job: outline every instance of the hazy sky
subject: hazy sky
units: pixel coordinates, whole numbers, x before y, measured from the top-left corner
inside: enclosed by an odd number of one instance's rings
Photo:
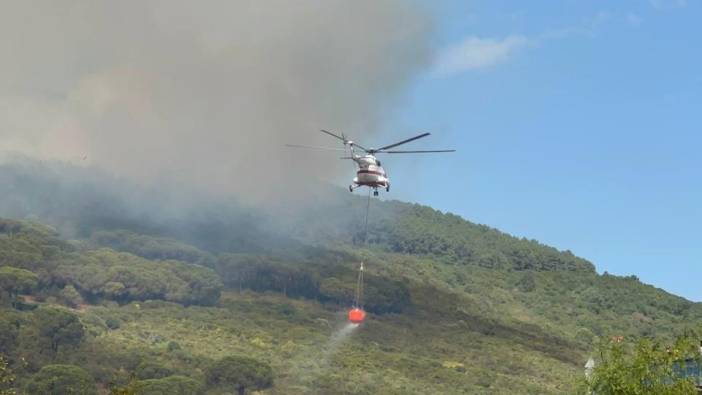
[[[590,259],[601,271],[638,275],[642,280],[694,300],[702,300],[702,210],[702,157],[699,153],[702,141],[702,0],[557,1],[271,1],[80,1],[70,2],[7,0],[0,5],[0,149],[90,163],[145,182],[157,178],[183,182],[183,188],[204,188],[219,192],[277,194],[294,188],[311,188],[330,179],[345,186],[353,175],[350,165],[337,160],[335,155],[283,150],[283,143],[334,144],[315,130],[325,128],[344,131],[375,147],[425,130],[435,135],[405,148],[457,148],[457,154],[383,158],[394,184],[389,198],[418,201],[516,235],[535,239]]]
[[[338,159],[321,165],[304,152],[294,152],[282,146],[304,137],[314,142],[320,128],[340,129],[361,137],[370,135],[407,91],[410,82],[431,64],[431,15],[401,0],[369,1],[212,0],[203,2],[166,0],[128,1],[86,0],[68,2],[9,0],[0,3],[0,150],[16,150],[35,156],[85,162],[146,183],[160,178],[215,192],[274,198],[278,194],[307,188],[301,176],[310,183],[330,178],[343,165]]]
[[[434,67],[413,87],[410,102],[388,127],[387,141],[423,129],[436,134],[411,147],[452,147],[460,150],[456,155],[415,158],[384,158],[393,181],[392,197],[415,200],[512,233],[572,251],[594,262],[600,272],[637,275],[644,281],[699,302],[702,298],[702,30],[702,0],[615,1],[489,1],[432,2],[432,10],[437,16],[437,50]]]

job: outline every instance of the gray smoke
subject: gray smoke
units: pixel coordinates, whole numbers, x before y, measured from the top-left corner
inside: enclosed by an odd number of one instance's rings
[[[182,1],[162,0],[140,1],[18,1],[3,1],[0,12],[0,150],[21,152],[34,157],[58,159],[94,165],[147,184],[159,180],[175,184],[184,183],[212,193],[237,193],[245,191],[261,197],[302,185],[304,180],[329,180],[342,168],[348,171],[351,166],[336,159],[336,155],[287,150],[281,146],[288,141],[327,145],[336,143],[317,133],[320,128],[340,129],[360,139],[379,129],[388,111],[398,104],[411,79],[428,65],[430,58],[430,20],[424,12],[405,0],[363,1]]]

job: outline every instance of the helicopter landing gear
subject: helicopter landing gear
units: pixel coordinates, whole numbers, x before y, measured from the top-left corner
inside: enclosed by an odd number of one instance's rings
[[[353,192],[354,188],[353,189],[353,185],[349,185],[349,191],[352,192]]]
[[[390,192],[390,186],[391,185],[387,184],[385,190],[386,188],[386,192]]]
[[[377,197],[378,195],[379,197],[379,192],[376,190],[374,190],[373,195]]]

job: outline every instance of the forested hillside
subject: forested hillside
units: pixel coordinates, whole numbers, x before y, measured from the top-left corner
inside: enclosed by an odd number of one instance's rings
[[[0,392],[12,388],[22,393],[220,394],[259,390],[266,394],[346,393],[561,394],[570,392],[597,340],[614,336],[646,336],[666,339],[702,323],[702,306],[641,283],[636,278],[597,274],[592,263],[571,254],[425,207],[396,201],[373,201],[367,243],[363,243],[362,224],[366,198],[330,190],[303,205],[283,204],[252,208],[235,202],[207,201],[172,202],[161,195],[71,168],[58,169],[31,163],[0,166],[0,192],[5,197],[0,205],[0,353]],[[358,263],[363,260],[367,265],[366,306],[370,319],[347,337],[338,337],[354,292]]]

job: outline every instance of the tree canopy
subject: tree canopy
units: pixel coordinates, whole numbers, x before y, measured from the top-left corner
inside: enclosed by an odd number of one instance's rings
[[[101,230],[95,232],[91,235],[90,240],[97,245],[103,247],[107,247],[118,251],[129,252],[148,259],[157,260],[177,260],[195,264],[206,265],[211,264],[214,259],[212,255],[195,247],[173,239],[169,238],[138,234],[127,230],[115,230],[113,231]]]
[[[270,366],[255,359],[241,356],[228,356],[216,362],[207,370],[206,374],[207,380],[210,385],[222,387],[228,387],[236,389],[240,395],[243,395],[247,389],[253,389],[257,390],[271,387],[273,384],[273,372]]]
[[[97,393],[93,377],[87,372],[78,366],[57,364],[44,366],[38,373],[34,375],[28,387],[28,391],[32,394],[55,395],[96,395]]]
[[[135,300],[159,299],[187,304],[197,304],[210,305],[217,302],[223,285],[216,273],[210,269],[205,267],[172,260],[164,261],[153,261],[128,253],[121,253],[105,248],[78,254],[71,254],[59,262],[54,275],[59,283],[72,284],[78,289],[92,297],[102,297],[126,303]]]
[[[56,352],[60,346],[77,346],[81,341],[84,334],[84,327],[76,315],[62,309],[48,307],[48,308],[41,307],[35,313],[35,317],[39,333],[50,345],[51,350]]]
[[[46,268],[46,263],[59,256],[62,252],[72,250],[69,245],[58,237],[56,231],[46,226],[33,223],[10,220],[0,218],[0,266],[9,266],[31,270],[36,272]]]
[[[28,270],[7,266],[0,267],[0,289],[8,294],[13,304],[14,304],[16,298],[19,293],[28,293],[36,288],[38,281],[38,277],[32,272]]]

